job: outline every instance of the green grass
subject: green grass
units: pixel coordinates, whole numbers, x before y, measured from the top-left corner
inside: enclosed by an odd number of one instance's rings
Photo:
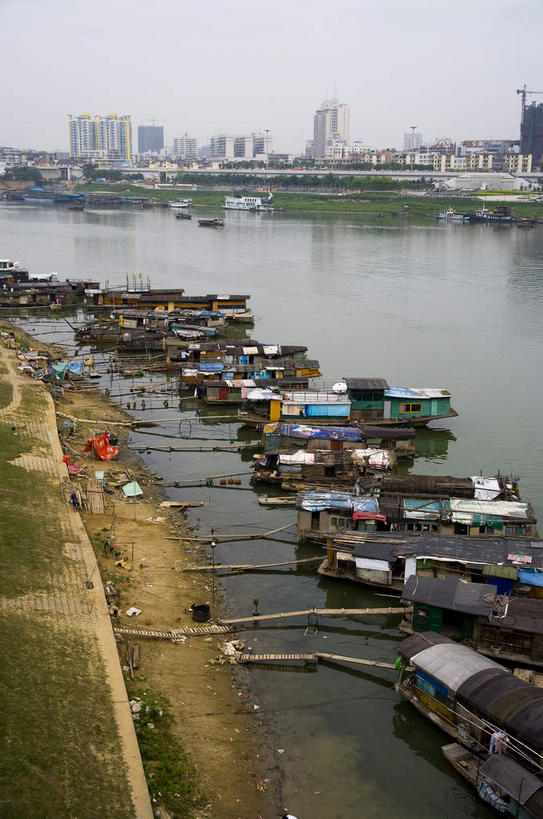
[[[100,817],[128,818],[134,815],[127,795],[128,785],[119,752],[111,701],[106,692],[100,655],[90,635],[57,623],[53,628],[39,613],[1,612],[0,617],[0,650],[3,661],[0,665],[0,694],[2,702],[2,719],[0,723],[0,751],[2,759],[0,778],[0,815],[6,819],[18,817],[77,817],[81,819]]]
[[[31,385],[23,388],[21,405],[15,415],[0,419],[0,486],[0,562],[2,569],[0,620],[0,700],[3,708],[0,723],[0,817],[74,817],[89,819],[99,816],[126,819],[134,815],[106,674],[94,636],[74,623],[64,596],[79,601],[84,592],[79,566],[63,553],[66,536],[59,524],[66,510],[59,487],[47,473],[26,470],[8,462],[31,450],[40,455],[40,446],[49,446],[33,435],[25,426],[44,417],[46,397]],[[48,596],[52,611],[41,603],[41,595]]]
[[[0,561],[3,567],[2,595],[6,597],[15,597],[25,593],[50,590],[55,585],[55,575],[62,567],[67,558],[63,558],[57,517],[53,506],[60,500],[60,490],[52,485],[46,474],[39,472],[30,473],[22,467],[9,463],[20,455],[38,447],[40,443],[25,430],[25,422],[38,418],[43,410],[45,398],[29,386],[23,390],[23,401],[15,418],[0,419],[0,483],[2,490],[0,497]]]
[[[7,369],[1,361],[0,363],[0,409],[6,407],[10,403],[12,396],[12,390],[10,382],[6,379]]]
[[[288,212],[297,211],[331,213],[351,212],[369,215],[386,214],[397,214],[401,211],[407,210],[411,214],[423,216],[434,215],[449,207],[470,213],[481,207],[483,202],[476,197],[456,197],[452,194],[435,197],[398,196],[394,191],[363,191],[326,195],[316,193],[274,192],[274,206]],[[120,185],[89,184],[77,186],[79,192],[102,190],[114,192],[121,196],[146,196],[159,201],[166,202],[177,198],[188,197],[192,198],[196,207],[213,207],[222,208],[225,196],[231,189],[221,191],[211,190],[157,190],[131,185]],[[504,195],[503,203],[509,205],[515,215],[522,217],[534,217],[543,218],[543,203],[529,202],[508,202],[508,197]]]
[[[129,698],[140,697],[142,707],[134,722],[148,787],[153,802],[164,807],[170,815],[182,819],[189,819],[197,808],[202,808],[205,803],[195,779],[195,771],[171,729],[173,721],[166,698],[152,693],[141,682],[128,685]]]

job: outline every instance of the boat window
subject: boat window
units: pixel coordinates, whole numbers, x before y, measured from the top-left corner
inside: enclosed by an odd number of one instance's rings
[[[399,413],[408,413],[421,412],[422,408],[421,403],[405,403],[399,405]]]

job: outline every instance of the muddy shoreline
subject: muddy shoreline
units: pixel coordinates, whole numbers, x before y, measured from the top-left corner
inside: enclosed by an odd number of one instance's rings
[[[269,818],[282,815],[281,773],[270,719],[259,713],[259,706],[250,688],[248,671],[224,662],[219,646],[225,637],[192,637],[180,646],[167,641],[140,641],[141,663],[136,679],[169,700],[174,718],[175,731],[196,770],[196,778],[206,800],[206,807],[193,813],[195,817]],[[191,533],[184,514],[159,507],[167,495],[136,451],[125,448],[131,434],[127,427],[114,427],[114,422],[133,421],[133,417],[115,405],[98,389],[88,389],[89,382],[78,382],[86,388],[69,390],[56,403],[57,411],[78,417],[108,421],[119,437],[119,459],[107,464],[79,459],[88,475],[96,468],[111,470],[110,480],[116,481],[129,468],[144,490],[143,500],[128,501],[115,498],[102,515],[82,513],[81,517],[96,551],[102,580],[113,580],[121,590],[120,608],[123,613],[114,623],[124,626],[161,629],[194,625],[189,610],[192,603],[208,602],[211,596],[209,576],[205,573],[181,571],[188,565],[210,564],[207,548],[187,539]],[[111,555],[104,554],[96,547],[110,529],[117,551],[133,568],[129,571],[115,565]],[[16,325],[2,319],[0,325],[25,338],[30,346],[62,354],[62,348],[42,342]],[[99,426],[76,424],[74,434],[69,439],[70,448],[81,454],[87,436]],[[217,577],[214,620],[226,613],[227,601]],[[137,617],[127,617],[124,613],[132,605],[143,612]],[[250,633],[240,632],[232,636],[250,645]],[[119,659],[124,669],[126,645],[119,643]]]

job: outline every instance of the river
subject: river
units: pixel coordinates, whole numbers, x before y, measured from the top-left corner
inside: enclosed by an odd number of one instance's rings
[[[69,211],[51,206],[7,204],[0,206],[1,255],[18,259],[34,272],[58,271],[60,277],[90,275],[122,285],[127,273],[150,275],[152,286],[183,287],[188,294],[247,292],[257,320],[251,335],[261,341],[307,345],[329,383],[344,376],[381,376],[393,384],[449,388],[458,417],[419,434],[415,472],[466,476],[504,470],[519,477],[522,496],[543,513],[540,419],[543,402],[542,368],[543,230],[440,224],[431,220],[366,217],[358,214],[226,214],[224,230],[201,229],[194,220],[176,220],[168,210]],[[442,758],[440,747],[449,740],[395,694],[390,672],[366,673],[328,663],[310,674],[251,668],[247,672],[284,776],[285,805],[301,819],[407,816],[488,817],[492,815]],[[256,597],[261,613],[313,607],[384,606],[394,601],[345,582],[320,577],[307,566],[225,577],[222,581],[233,617],[251,614]],[[273,623],[247,634],[249,646],[260,652],[305,652],[318,650],[393,662],[400,637],[394,617],[320,619],[316,637],[304,637],[305,622]],[[199,532],[259,532],[285,525],[293,519],[293,509],[272,510],[259,507],[245,475],[240,490],[215,488],[171,489],[171,498],[210,501],[188,517]],[[248,470],[250,457],[227,453],[149,453],[141,455],[166,481]],[[292,534],[281,533],[280,540],[218,545],[216,562],[271,562],[318,555],[314,547],[297,545]],[[235,423],[213,423],[204,418],[180,424],[182,435],[226,441],[248,440],[252,434]],[[146,417],[180,417],[171,405],[147,412]],[[29,323],[44,333],[61,325],[49,318]],[[182,403],[182,415],[193,418],[198,411],[196,401]],[[133,441],[143,446],[163,441],[138,432]],[[219,216],[217,209],[198,209],[197,216]],[[178,425],[166,422],[164,430],[174,435]]]

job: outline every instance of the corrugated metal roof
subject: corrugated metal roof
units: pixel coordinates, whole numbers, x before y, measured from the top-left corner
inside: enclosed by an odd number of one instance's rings
[[[505,518],[523,519],[527,519],[528,515],[528,504],[514,501],[497,501],[457,498],[450,497],[450,508],[453,515],[453,520],[456,514],[473,515],[493,515]]]
[[[461,685],[468,679],[479,671],[494,667],[501,668],[498,664],[488,658],[478,654],[466,646],[459,644],[451,643],[432,646],[411,657],[410,661],[412,665],[445,686],[452,693],[456,693]]]
[[[489,620],[490,624],[519,631],[537,634],[543,634],[543,599],[515,598],[508,602],[505,616],[496,616],[490,615]]]
[[[370,377],[368,378],[343,378],[343,380],[347,385],[348,389],[367,390],[387,390],[389,386],[387,381],[385,379],[374,377]]]
[[[493,754],[480,766],[480,773],[498,786],[522,805],[538,790],[543,787],[543,782],[534,774],[509,757],[498,754]]]
[[[406,581],[402,595],[403,599],[451,610],[482,616],[488,616],[492,607],[492,602],[497,590],[497,586],[475,583],[469,583],[453,577],[447,577],[442,579],[413,575]]]

